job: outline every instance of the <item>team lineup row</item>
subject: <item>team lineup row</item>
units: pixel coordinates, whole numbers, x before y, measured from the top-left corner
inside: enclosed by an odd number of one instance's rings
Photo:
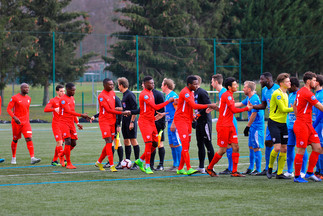
[[[278,84],[274,84],[271,73],[267,72],[260,76],[260,82],[263,89],[261,101],[255,91],[256,84],[251,81],[245,81],[243,91],[247,98],[240,102],[234,102],[233,93],[237,90],[238,84],[234,78],[230,77],[225,79],[219,74],[212,76],[211,84],[219,93],[219,104],[212,104],[206,91],[199,87],[202,81],[200,77],[192,75],[187,77],[187,86],[181,90],[179,96],[174,92],[175,84],[171,79],[164,78],[161,88],[166,95],[165,103],[162,93],[154,89],[154,81],[152,77],[148,76],[143,79],[143,89],[139,97],[139,110],[137,106],[135,95],[128,89],[129,85],[128,80],[124,77],[117,80],[119,90],[124,94],[121,102],[116,96],[112,79],[103,80],[103,90],[98,97],[100,112],[91,118],[86,114],[75,113],[74,96],[76,88],[74,84],[68,82],[65,87],[61,85],[56,86],[57,97],[50,100],[44,111],[53,113],[52,129],[57,143],[52,165],[59,165],[58,158],[61,165],[69,169],[77,168],[71,163],[70,153],[76,145],[77,135],[75,124],[82,129],[77,117],[82,117],[89,121],[99,117],[99,124],[105,144],[101,154],[95,165],[102,171],[108,166],[113,173],[122,167],[120,163],[115,167],[113,160],[114,149],[118,149],[119,163],[123,156],[122,145],[118,145],[118,138],[115,148],[112,144],[116,134],[121,133],[120,122],[122,122],[122,133],[124,140],[126,158],[130,159],[132,144],[135,155],[135,162],[132,169],[140,169],[148,174],[152,174],[154,170],[163,170],[163,163],[165,152],[163,145],[165,122],[167,122],[168,138],[173,158],[173,165],[169,171],[175,171],[179,174],[190,175],[198,172],[207,173],[213,177],[219,176],[213,169],[214,165],[227,153],[229,164],[228,168],[219,174],[229,174],[233,177],[243,177],[247,174],[254,175],[265,175],[272,179],[274,162],[278,157],[277,179],[289,179],[294,176],[294,182],[308,182],[304,179],[321,181],[323,168],[322,145],[322,124],[323,98],[322,93],[323,77],[307,71],[303,76],[304,86],[300,90],[298,79],[291,77],[285,73],[279,74],[277,78]],[[31,127],[29,121],[29,109],[31,98],[27,95],[29,91],[29,84],[23,83],[19,94],[13,96],[8,104],[7,111],[12,118],[12,126],[13,140],[11,144],[12,154],[12,164],[16,164],[16,153],[17,143],[23,133],[26,140],[32,164],[40,162],[40,159],[34,157]],[[248,123],[243,134],[248,137],[250,166],[243,175],[237,171],[239,160],[239,150],[236,121],[233,114],[248,111]],[[193,169],[190,164],[189,146],[191,141],[192,123],[196,131],[196,136],[198,148],[199,166],[197,170]],[[216,126],[218,151],[214,153],[211,141],[212,123],[211,114],[213,110],[220,112]],[[145,145],[144,153],[139,157],[139,146],[136,139],[137,131],[137,114],[139,114],[138,123]],[[266,147],[265,155],[266,159],[266,168],[261,172],[261,148]],[[268,106],[269,116],[268,125],[265,138],[264,119],[264,110]],[[153,168],[154,155],[157,147],[159,151],[160,161],[157,169]],[[204,169],[205,147],[206,147],[210,164]],[[308,160],[306,146],[311,144],[312,152]],[[282,173],[287,158],[288,173]],[[101,164],[106,156],[109,161],[106,165]],[[310,90],[316,89],[316,97]],[[296,157],[294,152],[295,144],[297,148]],[[293,172],[293,163],[295,167],[295,176]],[[317,164],[317,173],[313,172]],[[307,160],[308,168],[305,175]],[[314,105],[313,116],[311,111]]]

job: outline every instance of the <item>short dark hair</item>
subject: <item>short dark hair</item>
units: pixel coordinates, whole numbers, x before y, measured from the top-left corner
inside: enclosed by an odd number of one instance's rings
[[[303,80],[305,84],[307,80],[311,80],[312,78],[317,77],[316,74],[310,71],[308,71],[304,74],[303,79]]]
[[[60,84],[59,83],[56,87],[56,91],[58,91],[62,88],[64,88],[64,86]]]
[[[236,79],[232,77],[229,77],[225,79],[224,82],[224,86],[227,90],[229,86],[232,87],[232,83],[236,81]]]
[[[194,79],[195,80],[198,80],[196,76],[192,75],[190,75],[188,76],[186,82],[187,80],[187,86],[189,84],[193,84]]]
[[[221,86],[223,83],[223,78],[222,74],[216,74],[212,76],[212,80],[213,79],[219,83]]]
[[[269,72],[265,72],[261,75],[268,79],[271,79],[272,81],[273,77],[272,74]]]
[[[323,75],[317,75],[316,80],[319,84],[321,86],[323,86]]]
[[[143,81],[144,83],[153,79],[151,76],[148,76],[144,77]]]
[[[110,81],[111,81],[113,80],[109,78],[105,78],[103,81],[103,85],[104,85]]]
[[[295,77],[290,77],[291,86],[293,86],[293,85],[297,87],[299,87],[300,84],[298,79]]]
[[[72,83],[67,83],[65,86],[66,89],[71,89],[76,86]]]

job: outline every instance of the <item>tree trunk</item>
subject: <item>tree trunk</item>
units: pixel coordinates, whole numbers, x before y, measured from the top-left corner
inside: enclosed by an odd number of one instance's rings
[[[47,102],[48,104],[49,98],[49,83],[47,80],[44,86],[44,91],[43,100],[43,104],[41,105],[46,106]]]

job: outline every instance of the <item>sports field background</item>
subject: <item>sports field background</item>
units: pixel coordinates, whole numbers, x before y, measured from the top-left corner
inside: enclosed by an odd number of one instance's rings
[[[199,174],[191,176],[180,176],[172,172],[162,171],[155,171],[153,175],[148,175],[138,170],[123,170],[116,173],[99,171],[94,165],[100,154],[104,144],[97,124],[84,123],[84,130],[78,132],[79,138],[78,145],[72,152],[72,162],[77,166],[77,170],[68,170],[64,168],[50,166],[55,144],[50,123],[43,124],[32,124],[35,155],[43,160],[37,165],[30,165],[30,160],[27,148],[24,140],[19,140],[17,151],[17,165],[11,165],[11,124],[0,124],[0,156],[7,160],[0,164],[0,192],[1,196],[0,209],[0,215],[296,215],[320,215],[322,211],[321,205],[323,189],[322,183],[295,184],[290,180],[268,180],[265,176],[261,177],[249,176],[245,178],[233,178],[229,176],[222,176],[214,178],[204,174]],[[238,122],[239,131],[240,159],[238,170],[242,172],[246,170],[249,165],[247,139],[241,134],[247,122]],[[192,141],[190,151],[192,167],[197,169],[198,163],[195,130],[193,130]],[[165,144],[166,154],[165,163],[166,169],[172,165],[171,158],[171,152],[166,140]],[[224,170],[227,166],[227,160],[225,156],[215,168],[216,172]],[[213,123],[213,147],[217,150],[216,142],[215,123]],[[145,150],[140,132],[137,137],[141,148],[141,153]],[[158,164],[158,154],[156,154],[156,164]],[[116,153],[114,161],[118,161]],[[132,152],[131,159],[135,160]],[[206,159],[205,165],[209,164]]]

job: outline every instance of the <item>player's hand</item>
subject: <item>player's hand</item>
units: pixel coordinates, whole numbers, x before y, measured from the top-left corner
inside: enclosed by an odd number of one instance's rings
[[[21,122],[19,118],[15,116],[13,118],[14,120],[18,125],[22,123]]]
[[[173,133],[174,131],[175,133],[176,129],[174,122],[172,122],[170,129]]]
[[[250,102],[249,100],[247,106],[248,107],[248,111],[252,110],[253,108],[253,106]]]
[[[82,125],[78,123],[77,125],[79,130],[83,130],[83,126]]]
[[[249,136],[249,131],[250,127],[248,126],[246,126],[244,130],[244,136]]]
[[[174,104],[173,102],[174,105],[178,105],[178,98],[176,98],[175,100],[174,98]]]
[[[123,108],[121,107],[115,107],[115,110],[118,111],[123,111]]]
[[[157,112],[156,111],[157,115],[155,115],[155,121],[157,121],[164,117],[167,113],[166,112],[160,113],[161,112]]]
[[[121,132],[121,127],[119,126],[117,126],[117,132],[121,133],[119,132]]]
[[[132,130],[134,127],[134,123],[132,122],[130,122],[129,126],[129,130]]]
[[[131,115],[131,111],[129,110],[125,110],[127,111],[122,111],[122,115],[126,116],[130,116]]]
[[[208,104],[208,108],[210,108],[210,109],[218,111],[219,109],[218,105],[216,104],[218,103],[211,103],[213,104]]]
[[[93,115],[90,120],[90,123],[92,123],[92,122],[95,118]]]
[[[53,110],[57,113],[59,113],[59,107],[58,107]]]
[[[170,98],[169,98],[168,102],[169,100],[169,104],[170,103],[174,102],[175,99],[172,97]]]
[[[82,115],[80,116],[88,121],[92,120],[91,119],[87,114],[86,112],[85,114],[80,114]]]

